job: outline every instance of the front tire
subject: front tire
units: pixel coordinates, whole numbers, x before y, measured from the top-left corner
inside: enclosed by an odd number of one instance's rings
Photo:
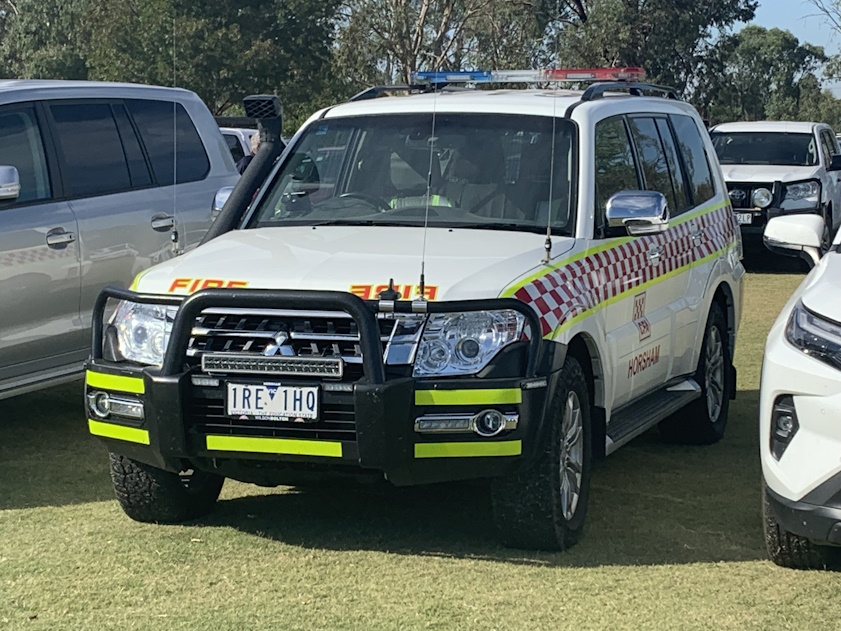
[[[817,545],[807,538],[788,532],[778,522],[769,501],[767,485],[763,482],[762,502],[764,539],[769,558],[776,564],[782,567],[805,570],[826,569],[838,569],[841,565],[841,549],[828,546]]]
[[[224,480],[223,476],[198,470],[193,470],[177,473],[166,471],[112,452],[109,457],[110,472],[117,500],[124,511],[132,520],[151,523],[177,523],[204,516],[211,511],[220,493]]]
[[[714,301],[709,312],[695,379],[701,388],[701,396],[679,412],[660,423],[659,428],[662,435],[671,442],[690,444],[713,444],[723,437],[728,419],[729,403],[732,396],[732,368],[729,344],[729,336],[725,316],[721,306]]]
[[[578,361],[572,357],[567,357],[559,376],[556,392],[549,410],[547,440],[537,460],[526,469],[513,476],[492,480],[492,502],[495,526],[503,543],[509,547],[539,550],[564,550],[577,542],[583,531],[589,496],[591,465],[591,422],[589,390],[586,378]]]

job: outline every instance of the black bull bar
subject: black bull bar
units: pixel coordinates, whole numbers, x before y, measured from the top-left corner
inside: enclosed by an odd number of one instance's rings
[[[160,371],[161,376],[174,376],[183,372],[184,360],[195,321],[203,310],[211,308],[278,309],[345,312],[353,318],[359,330],[364,375],[368,382],[377,385],[385,383],[386,379],[382,348],[376,313],[412,314],[437,314],[510,309],[524,315],[529,331],[529,345],[525,378],[535,377],[542,330],[536,312],[520,300],[509,298],[433,302],[425,301],[366,301],[351,293],[339,291],[272,289],[204,289],[186,297],[156,294],[145,294],[110,286],[103,289],[96,300],[93,311],[91,359],[103,360],[104,324],[105,309],[110,298],[144,304],[178,307]]]

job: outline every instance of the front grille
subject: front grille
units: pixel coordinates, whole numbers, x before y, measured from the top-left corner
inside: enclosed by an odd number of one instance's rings
[[[773,183],[750,183],[728,182],[727,186],[731,203],[734,209],[753,209],[754,205],[752,201],[753,191],[759,188],[765,188],[773,192]]]
[[[220,388],[193,387],[186,404],[185,421],[188,429],[203,435],[229,435],[259,437],[269,437],[343,441],[356,442],[356,427],[352,393],[323,391],[322,396],[319,421],[303,423],[246,419],[228,416],[225,407],[224,391]]]
[[[260,360],[267,357],[279,358],[275,365],[292,366],[294,358],[302,360],[300,367],[326,366],[335,360],[341,360],[346,370],[331,375],[323,374],[318,376],[342,378],[346,380],[358,379],[361,375],[362,354],[357,324],[348,314],[341,312],[308,312],[277,310],[256,311],[252,310],[205,310],[196,320],[187,350],[188,361],[193,365],[199,365],[203,356],[208,359],[219,353],[227,362],[236,356],[260,366],[252,370],[238,370],[229,372],[267,372]],[[384,351],[389,341],[400,326],[399,321],[393,318],[378,318],[381,345]],[[274,374],[301,374],[280,371]],[[323,365],[314,360],[327,362]],[[216,372],[227,372],[221,368]]]

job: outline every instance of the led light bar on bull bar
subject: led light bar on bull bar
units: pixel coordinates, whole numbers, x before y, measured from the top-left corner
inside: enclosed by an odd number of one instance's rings
[[[428,71],[416,72],[412,74],[412,82],[418,84],[485,83],[528,83],[551,82],[633,81],[644,81],[646,76],[645,70],[638,67],[622,68],[559,69],[519,70],[447,71]]]

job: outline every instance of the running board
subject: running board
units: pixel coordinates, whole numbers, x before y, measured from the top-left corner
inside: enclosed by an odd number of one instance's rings
[[[624,406],[612,414],[607,427],[606,454],[609,454],[653,426],[701,396],[701,387],[692,379],[687,379],[672,385],[661,388],[628,405]]]

